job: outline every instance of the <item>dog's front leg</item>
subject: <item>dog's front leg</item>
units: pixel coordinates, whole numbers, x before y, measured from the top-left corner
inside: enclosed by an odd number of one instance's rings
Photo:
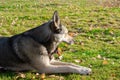
[[[88,70],[90,72],[87,74],[90,74],[92,70],[89,68],[77,65],[73,64],[74,63],[63,62],[55,60],[52,60],[50,63],[53,65],[62,65],[71,66],[84,69]]]
[[[72,73],[85,74],[89,74],[91,71],[92,70],[85,67],[78,67],[70,65],[64,65],[60,64],[60,65],[51,64],[48,56],[46,55],[47,56],[43,56],[37,57],[35,60],[34,58],[35,62],[33,65],[34,68],[40,73]]]
[[[55,60],[53,60],[49,62],[53,65],[68,65],[80,68],[81,67],[83,66],[76,65],[72,63],[64,62],[59,61]]]
[[[80,68],[68,65],[49,65],[43,68],[45,69],[42,70],[42,74],[43,72],[46,73],[72,73],[85,74],[85,75],[90,74],[91,70],[87,69],[84,67],[82,67]]]

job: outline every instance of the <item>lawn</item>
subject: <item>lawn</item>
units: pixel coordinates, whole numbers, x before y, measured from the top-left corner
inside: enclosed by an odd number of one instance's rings
[[[67,45],[63,42],[59,47],[61,48],[63,52],[63,57],[62,61],[71,62],[80,65],[84,66],[89,67],[92,69],[93,73],[90,75],[68,74],[46,74],[46,76],[44,80],[120,80],[120,10],[119,6],[120,7],[119,3],[112,1],[114,2],[105,2],[105,0],[53,0],[0,0],[0,35],[3,36],[8,36],[15,35],[35,27],[51,19],[53,13],[56,9],[58,11],[62,22],[69,30],[74,36],[75,44],[73,45]],[[19,73],[7,71],[3,72],[4,71],[0,71],[0,80],[40,80],[40,78],[41,74],[29,72],[25,72]]]

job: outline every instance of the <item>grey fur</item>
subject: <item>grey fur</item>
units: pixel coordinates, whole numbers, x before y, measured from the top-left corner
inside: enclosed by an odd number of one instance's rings
[[[66,27],[61,24],[57,11],[55,11],[51,20],[47,22],[42,25],[35,28],[27,31],[20,34],[9,37],[1,37],[0,40],[0,66],[6,69],[15,71],[32,70],[33,70],[40,73],[74,73],[83,74],[87,74],[91,73],[91,70],[92,69],[81,66],[79,66],[74,64],[63,62],[58,61],[51,59],[52,54],[53,54],[60,42],[64,42],[63,41],[70,44],[73,44],[73,40],[72,37],[68,35],[68,32]]]

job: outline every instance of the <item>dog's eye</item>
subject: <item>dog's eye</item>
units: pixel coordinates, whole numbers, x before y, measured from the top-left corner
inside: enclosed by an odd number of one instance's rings
[[[63,29],[58,29],[57,28],[56,33],[60,33],[62,30]]]

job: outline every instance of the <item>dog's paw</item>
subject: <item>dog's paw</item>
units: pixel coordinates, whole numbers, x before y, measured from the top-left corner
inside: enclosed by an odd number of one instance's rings
[[[91,69],[86,67],[83,67],[79,69],[79,73],[83,75],[88,75],[92,73],[92,70]]]

